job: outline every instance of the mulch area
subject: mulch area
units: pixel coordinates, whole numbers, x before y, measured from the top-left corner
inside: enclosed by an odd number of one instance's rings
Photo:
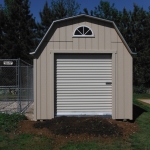
[[[128,121],[124,122],[121,120],[114,120],[109,118],[93,117],[56,117],[56,118],[49,120],[41,122],[40,121],[34,122],[36,121],[23,120],[25,121],[20,122],[18,132],[20,134],[25,133],[29,133],[37,135],[41,135],[46,136],[54,140],[54,145],[63,145],[69,142],[82,142],[87,141],[85,142],[102,139],[100,140],[106,142],[111,142],[115,139],[117,138],[126,139],[132,134],[138,131],[138,126],[136,122],[130,122]]]

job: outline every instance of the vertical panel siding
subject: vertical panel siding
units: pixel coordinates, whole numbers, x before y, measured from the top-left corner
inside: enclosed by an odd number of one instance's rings
[[[113,63],[112,69],[113,81],[115,82],[112,83],[113,87],[112,85],[113,89],[113,95],[112,93],[113,98],[112,101],[113,99],[112,104],[112,118],[115,119],[116,119],[117,109],[117,97],[118,99],[117,92],[118,87],[117,89],[118,86],[117,83],[117,78],[118,74],[117,69],[117,55],[119,54],[116,53],[114,54],[113,55],[113,59],[111,60],[113,60],[112,64]],[[112,43],[112,49],[117,50],[118,45],[116,44],[118,43]]]
[[[99,48],[99,44],[98,46],[99,42],[98,35],[99,28],[97,24],[93,23],[91,26],[92,31],[93,30],[95,36],[96,37],[91,39],[92,41],[91,45],[92,43],[92,50],[98,50]]]
[[[92,45],[92,38],[85,38],[85,49],[88,50],[92,50],[92,47],[91,49]],[[91,21],[87,21],[90,19],[86,19],[85,25],[91,28]]]
[[[117,116],[118,120],[120,117],[120,119],[124,117],[124,63],[123,65],[124,61],[123,50],[123,45],[122,43],[118,43],[118,47],[117,58],[117,85],[118,83],[117,88],[117,103],[116,101],[117,105]]]
[[[84,39],[86,40],[85,49],[88,50],[92,50],[92,40],[93,39],[89,38]]]
[[[47,52],[46,54],[46,48],[45,48],[41,56],[41,79],[40,77],[41,83],[41,88],[42,86],[41,91],[41,117],[45,119],[46,119],[46,115],[47,117],[46,113],[46,109],[45,109],[47,106],[47,99],[46,95],[47,97],[47,91],[46,93],[47,89],[46,86],[47,88],[47,80],[46,82],[47,78],[46,74],[47,66],[46,62],[47,64],[46,59],[47,57],[46,56]]]
[[[60,33],[58,32],[60,32],[59,28],[59,24],[57,24],[55,25],[57,29],[56,30],[54,34],[54,49],[57,50],[59,49],[60,45],[59,46],[60,37]]]
[[[111,48],[111,28],[106,26],[105,27],[105,33],[104,37],[105,45],[105,50],[110,50]],[[107,24],[106,23],[106,25],[107,25]]]
[[[65,27],[66,23],[64,22],[63,21],[60,28],[59,26],[59,35],[60,37],[59,42],[61,42],[57,44],[61,45],[59,47],[59,49],[66,49],[66,25]]]
[[[41,106],[40,108],[41,104],[41,81],[40,83],[41,79],[41,58],[40,56],[37,60],[37,81],[36,79],[37,84],[37,88],[36,93],[37,91],[36,96],[37,94],[37,100],[36,98],[37,102],[37,119],[41,119]]]
[[[86,46],[85,38],[80,38],[79,41],[78,46],[79,44],[79,49],[81,50],[85,50],[85,46],[86,48],[85,44]]]
[[[65,49],[70,50],[74,47],[72,47],[73,43],[73,37],[72,39],[73,33],[73,26],[71,25],[72,23],[71,19],[69,22],[68,20],[68,25],[66,27],[66,40],[67,42],[66,43],[67,47],[66,45],[67,48]]]
[[[112,109],[113,107],[112,114],[112,118],[114,119],[116,118],[117,110],[117,106],[116,108],[117,102],[117,90],[116,90],[118,86],[117,85],[117,55],[119,54],[115,53],[117,54],[113,54],[113,58],[114,57],[116,58],[112,59],[113,61],[113,68],[112,70],[113,74],[112,72],[113,76],[113,81],[114,81],[116,82],[111,84],[113,84],[113,96]],[[110,34],[111,38],[111,48],[112,50],[116,50],[116,51],[118,50],[117,37],[118,36],[114,28],[111,28],[111,36]]]
[[[78,48],[79,50],[78,42],[79,38],[72,38],[73,40],[73,49],[77,50]],[[73,28],[72,33],[70,33],[71,35],[74,31],[78,26],[78,21],[77,20],[73,20]]]
[[[118,42],[117,37],[118,37],[117,33],[114,28],[111,28],[111,35],[110,33],[111,39],[111,43],[115,43]],[[114,49],[113,46],[112,49]]]
[[[49,97],[50,101],[50,109],[49,107],[51,114],[50,112],[50,117],[53,118],[54,116],[54,55],[52,52],[50,55],[50,73],[51,71],[50,78],[50,86],[51,84],[50,88],[51,92],[50,90],[50,99]]]
[[[126,47],[124,47],[124,62],[125,60],[124,67],[124,97],[125,107],[124,105],[125,109],[125,119],[132,119],[132,57],[126,49]]]
[[[33,67],[34,73],[33,71],[34,83],[33,81],[34,85],[34,119],[36,122],[37,118],[37,81],[36,83],[37,79],[37,59],[34,59],[33,61],[34,69]]]
[[[50,88],[51,90],[51,79],[50,78],[51,70],[50,65],[51,67],[50,62],[50,57],[51,53],[50,55],[50,49],[52,49],[53,45],[48,46],[47,44],[46,51],[46,99],[47,97],[46,101],[46,105],[47,103],[46,108],[46,113],[47,119],[51,119],[52,117],[51,116],[52,112],[51,114],[51,108],[50,110],[51,106],[51,101],[53,100],[50,99],[51,93],[52,95]]]
[[[98,41],[99,47],[98,45],[99,49],[100,50],[104,50],[105,44],[104,38],[105,36],[105,30],[104,23],[100,21],[99,20],[98,29],[99,27],[98,33],[98,37],[97,35]]]
[[[116,98],[116,109],[115,113],[116,115],[114,119],[120,119],[132,117],[131,115],[132,107],[131,102],[132,104],[132,66],[128,66],[132,63],[132,58],[125,47],[124,47],[122,42],[120,38],[116,32],[115,29],[101,21],[97,21],[90,19],[85,19],[84,17],[84,21],[76,19],[70,20],[63,25],[59,24],[55,24],[55,25],[50,33],[45,40],[49,40],[46,50],[45,48],[43,51],[35,63],[36,63],[37,67],[36,83],[37,83],[36,91],[35,95],[37,95],[37,108],[37,119],[49,119],[53,118],[54,114],[54,97],[53,84],[54,74],[53,70],[54,60],[53,53],[51,53],[51,50],[69,50],[67,51],[74,50],[98,50],[102,51],[107,50],[117,50],[116,59]],[[73,38],[73,31],[80,25],[86,25],[90,27],[94,32],[96,38]],[[44,79],[41,78],[46,78]]]
[[[85,48],[86,46],[85,47],[86,43],[85,40],[86,42],[85,38],[78,38],[78,48],[81,50],[85,50]],[[79,21],[78,26],[80,26],[85,25],[85,17],[84,19],[80,18],[78,21]]]

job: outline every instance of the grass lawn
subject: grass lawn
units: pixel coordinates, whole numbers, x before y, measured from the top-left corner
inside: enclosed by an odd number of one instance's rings
[[[53,149],[68,150],[150,150],[150,106],[140,102],[136,99],[142,99],[149,98],[150,100],[150,95],[148,94],[134,94],[133,100],[134,104],[134,108],[139,107],[140,107],[141,111],[139,112],[134,112],[135,117],[136,116],[135,120],[137,123],[139,127],[139,131],[135,133],[134,133],[128,138],[123,139],[121,138],[113,138],[112,141],[106,141],[99,139],[91,141],[78,142],[68,141],[69,142],[62,145],[60,145],[56,146],[56,143],[54,147],[55,139],[56,138],[52,138],[41,135],[40,134],[18,133],[17,129],[18,129],[19,122],[25,119],[26,118],[22,115],[15,114],[11,115],[5,114],[0,114],[0,150],[49,150]]]

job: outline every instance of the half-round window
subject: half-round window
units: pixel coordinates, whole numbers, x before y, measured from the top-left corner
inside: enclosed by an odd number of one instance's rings
[[[94,37],[94,33],[93,32],[89,27],[85,26],[80,26],[76,28],[73,34],[73,37]]]

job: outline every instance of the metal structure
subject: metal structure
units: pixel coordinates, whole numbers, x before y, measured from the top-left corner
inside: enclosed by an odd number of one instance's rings
[[[14,113],[16,112],[20,113],[24,113],[33,101],[33,66],[20,59],[0,59],[0,112],[10,113]]]
[[[39,44],[35,51],[31,53],[34,58],[34,120],[52,119],[53,118],[62,115],[91,115],[96,114],[103,115],[112,114],[112,119],[133,119],[132,88],[133,84],[133,60],[132,55],[133,53],[122,36],[114,22],[83,14],[79,15],[54,21]],[[103,58],[103,62],[101,59],[104,55],[108,56]],[[87,60],[84,56],[90,56]],[[109,55],[110,59],[106,59]]]

